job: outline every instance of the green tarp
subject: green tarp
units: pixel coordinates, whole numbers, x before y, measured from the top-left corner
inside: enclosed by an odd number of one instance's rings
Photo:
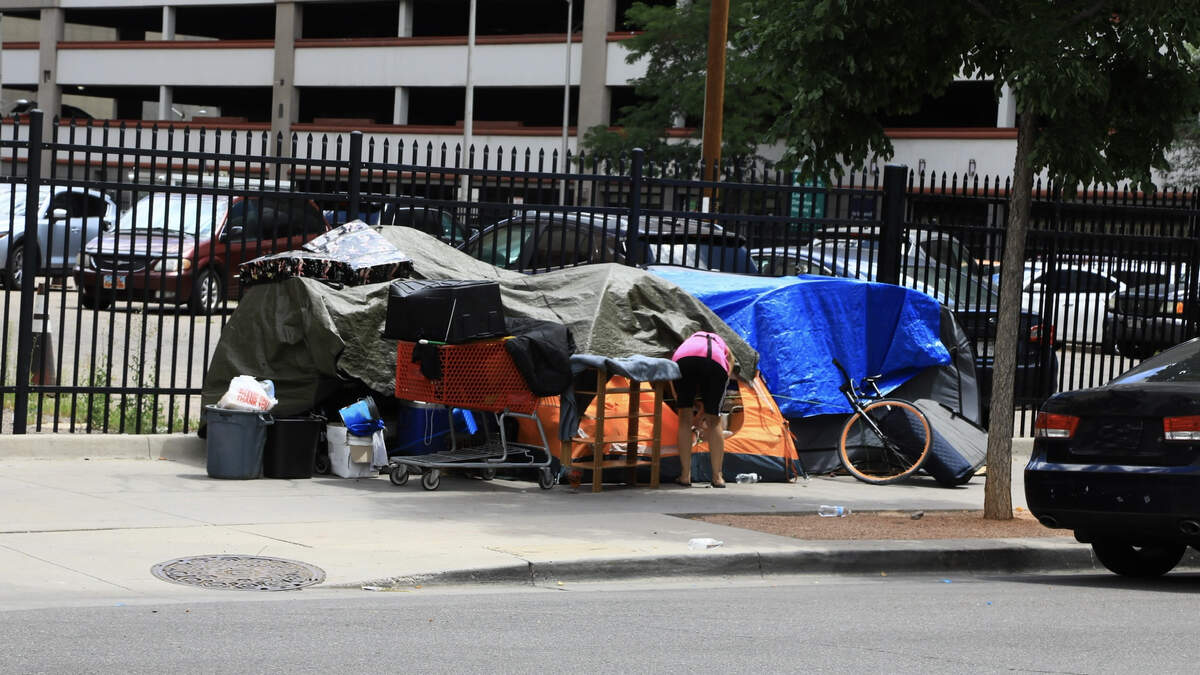
[[[335,289],[319,281],[298,278],[250,287],[225,326],[205,378],[203,404],[215,404],[235,375],[243,374],[274,381],[279,404],[273,412],[284,416],[305,412],[348,382],[358,381],[384,396],[394,392],[395,341],[379,338],[385,320],[389,283]],[[618,358],[636,354],[668,358],[678,344],[695,330],[707,330],[720,334],[729,344],[746,378],[755,374],[758,354],[707,307],[679,287],[644,270],[616,264],[589,265],[533,275],[505,271],[475,259],[415,229],[394,226],[381,228],[386,238],[414,260],[414,277],[429,279],[497,279],[506,315],[562,322],[571,328],[579,351]]]

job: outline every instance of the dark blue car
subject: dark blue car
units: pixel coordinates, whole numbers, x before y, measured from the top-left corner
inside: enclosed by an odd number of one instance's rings
[[[1091,544],[1098,559],[1111,571],[1127,576],[1148,577],[1167,573],[1179,562],[1187,546],[1200,547],[1200,339],[1194,339],[1154,356],[1101,387],[1056,394],[1043,404],[1036,421],[1033,453],[1025,471],[1025,494],[1030,511],[1047,527],[1073,530],[1077,541]]]

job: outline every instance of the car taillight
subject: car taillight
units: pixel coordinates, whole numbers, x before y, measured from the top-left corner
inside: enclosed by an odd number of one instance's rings
[[[1200,415],[1168,417],[1163,419],[1164,439],[1170,441],[1200,441]]]
[[[1055,327],[1051,324],[1045,324],[1043,325],[1035,325],[1030,328],[1029,339],[1030,343],[1044,343],[1048,346],[1053,346],[1055,337]]]
[[[1166,301],[1160,310],[1162,314],[1171,315],[1180,315],[1184,314],[1184,301]]]
[[[1068,439],[1072,437],[1080,421],[1079,417],[1070,415],[1039,412],[1035,422],[1034,434],[1036,438]]]

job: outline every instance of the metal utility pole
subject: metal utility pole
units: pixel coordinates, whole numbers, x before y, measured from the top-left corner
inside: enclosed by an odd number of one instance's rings
[[[571,76],[572,17],[573,9],[573,0],[567,0],[565,73],[563,99],[562,132],[561,142],[560,165],[564,174],[569,172],[569,167],[567,163],[569,112]],[[559,198],[560,206],[565,205],[567,180],[565,176],[560,183],[560,191]]]
[[[705,99],[702,140],[703,181],[716,181],[720,159],[723,124],[723,108],[725,73],[725,62],[729,12],[729,0],[712,0],[710,12]],[[704,210],[707,211],[713,196],[713,189],[706,187],[704,191],[706,204]]]
[[[464,137],[462,151],[462,167],[466,167],[469,160],[469,149],[472,143],[473,123],[473,85],[472,62],[476,39],[476,18],[477,0],[470,0],[465,87]],[[469,203],[470,197],[470,174],[464,173],[462,177],[461,188],[461,201]]]

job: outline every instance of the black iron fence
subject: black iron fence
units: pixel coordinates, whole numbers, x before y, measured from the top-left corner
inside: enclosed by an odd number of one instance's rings
[[[186,432],[195,428],[205,368],[242,291],[236,278],[239,263],[268,253],[292,249],[328,228],[352,220],[417,227],[488,262],[529,273],[590,262],[659,263],[764,275],[827,274],[897,282],[928,292],[951,307],[971,339],[985,390],[989,388],[999,270],[1010,188],[990,179],[915,176],[899,167],[810,184],[757,163],[724,165],[717,181],[700,181],[698,167],[656,163],[639,152],[625,158],[559,157],[557,153],[513,148],[469,148],[369,139],[358,133],[273,139],[269,133],[151,126],[55,125],[55,138],[41,139],[40,114],[0,126],[0,239],[6,332],[0,338],[3,431]],[[1088,191],[1067,199],[1053,186],[1038,186],[1028,247],[1018,370],[1019,424],[1027,428],[1036,405],[1052,391],[1100,383],[1153,350],[1196,335],[1196,204],[1191,194],[1154,195]]]

